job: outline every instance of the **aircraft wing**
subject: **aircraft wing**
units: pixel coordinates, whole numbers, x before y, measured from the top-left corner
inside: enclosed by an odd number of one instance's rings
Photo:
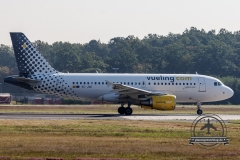
[[[144,97],[138,97],[141,98],[145,98],[145,96],[154,95],[165,95],[165,93],[158,92],[154,92],[138,88],[117,83],[114,83],[107,81],[108,85],[111,85],[113,89],[113,92],[115,92],[119,94],[120,95],[141,95]]]
[[[200,130],[205,130],[203,129],[207,128],[207,124],[206,123],[203,127],[202,126]]]

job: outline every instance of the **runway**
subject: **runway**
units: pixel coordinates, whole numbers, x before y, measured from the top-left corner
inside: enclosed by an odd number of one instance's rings
[[[102,120],[106,119],[113,120],[147,120],[158,121],[171,120],[192,121],[194,120],[199,116],[195,114],[134,114],[130,116],[126,116],[117,114],[45,114],[21,113],[0,113],[0,120],[11,119],[16,119],[29,120],[33,119],[44,120],[66,120],[89,119]],[[240,120],[240,115],[229,115],[221,114],[217,116],[221,117],[224,121],[233,120]]]

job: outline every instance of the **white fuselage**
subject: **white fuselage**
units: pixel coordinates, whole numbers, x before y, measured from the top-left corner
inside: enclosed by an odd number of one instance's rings
[[[75,99],[102,100],[107,101],[118,102],[118,98],[119,94],[113,92],[113,87],[106,82],[108,81],[114,83],[122,84],[128,86],[153,92],[154,93],[169,94],[176,95],[176,102],[210,102],[223,100],[229,98],[233,95],[233,91],[228,87],[224,85],[221,81],[215,78],[208,76],[193,74],[112,74],[84,73],[58,73],[56,74],[48,75],[46,81],[42,80],[41,89],[37,89],[35,86],[35,89],[44,93],[56,94],[62,97],[66,97]],[[133,94],[132,96],[131,93],[129,96],[135,99],[139,99]],[[37,74],[36,77],[40,77]],[[104,94],[106,98],[104,100]]]
[[[174,110],[177,102],[182,102],[189,103],[197,102],[197,114],[202,115],[201,102],[211,102],[223,100],[230,98],[233,94],[233,90],[226,86],[218,79],[208,76],[193,74],[110,74],[88,73],[61,73],[53,68],[22,32],[11,32],[10,34],[16,59],[19,72],[19,76],[9,76],[4,79],[5,82],[27,89],[31,89],[47,94],[51,94],[72,99],[89,100],[97,100],[121,103],[121,107],[118,108],[118,114],[132,115],[131,104],[141,105],[141,107],[146,108],[164,110]],[[126,109],[123,105],[127,104]]]

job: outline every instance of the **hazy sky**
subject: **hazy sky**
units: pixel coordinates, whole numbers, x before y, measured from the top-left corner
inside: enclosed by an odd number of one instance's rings
[[[111,38],[118,37],[126,37],[129,35],[133,35],[141,39],[145,36],[150,33],[162,35],[166,35],[170,32],[175,33],[182,33],[186,28],[188,29],[193,26],[206,31],[214,29],[218,32],[220,28],[224,28],[231,32],[240,30],[240,0],[150,0],[0,0],[0,44],[10,45],[11,43],[9,32],[23,32],[31,41],[40,40],[51,43],[58,41],[68,41],[72,43],[87,43],[93,39],[99,40],[107,44]]]

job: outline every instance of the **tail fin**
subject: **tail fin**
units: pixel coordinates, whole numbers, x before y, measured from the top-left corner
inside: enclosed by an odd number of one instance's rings
[[[35,47],[33,45],[27,38],[23,33],[12,32],[10,34],[14,50],[17,63],[19,71],[19,76],[22,77],[27,77],[32,74],[51,74],[58,73],[58,71],[57,71],[53,68],[51,66]]]

